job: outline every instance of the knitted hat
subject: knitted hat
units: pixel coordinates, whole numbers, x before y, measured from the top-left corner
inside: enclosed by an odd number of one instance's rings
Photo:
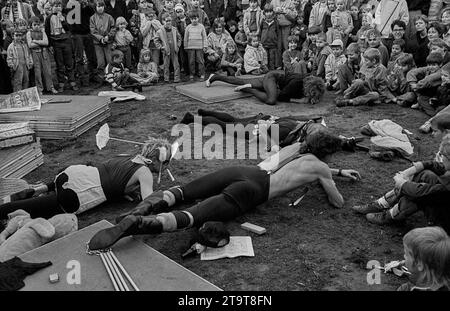
[[[178,10],[181,10],[184,14],[185,10],[182,4],[181,3],[177,3],[174,8],[175,12]]]
[[[333,46],[337,47],[338,46],[342,48],[343,48],[343,44],[342,40],[338,39],[335,39],[330,46],[333,47]]]

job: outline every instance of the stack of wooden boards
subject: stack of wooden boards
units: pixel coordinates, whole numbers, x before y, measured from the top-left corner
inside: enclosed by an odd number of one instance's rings
[[[21,122],[28,122],[30,126],[36,133],[39,138],[46,139],[64,139],[75,138],[82,134],[91,128],[100,123],[110,116],[109,98],[94,96],[70,96],[70,99],[66,96],[42,96],[43,103],[40,110],[36,111],[19,112],[11,113],[0,113],[0,123]]]
[[[40,143],[33,130],[31,130],[28,123],[12,123],[8,124],[0,124],[0,178],[20,178],[26,175],[33,170],[43,164],[44,161]]]

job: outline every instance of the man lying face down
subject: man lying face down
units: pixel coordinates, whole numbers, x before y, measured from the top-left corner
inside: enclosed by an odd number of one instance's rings
[[[235,166],[222,169],[199,178],[183,186],[171,188],[166,191],[158,191],[147,198],[132,211],[118,217],[116,226],[102,230],[95,234],[89,242],[89,249],[95,250],[108,248],[125,236],[140,234],[157,234],[192,227],[199,228],[199,242],[205,246],[218,247],[228,244],[228,235],[221,222],[231,220],[238,216],[271,199],[285,194],[303,185],[317,181],[321,184],[328,196],[329,202],[334,206],[340,208],[344,205],[344,201],[333,180],[332,175],[348,177],[354,180],[360,179],[359,172],[352,170],[330,169],[325,162],[326,158],[340,149],[340,138],[336,136],[325,126],[307,136],[303,143],[296,143],[286,147],[256,166]],[[204,200],[197,204],[184,210],[169,211],[177,204],[184,202],[191,202],[196,200]],[[158,215],[149,215],[153,213]]]
[[[52,182],[37,189],[29,189],[11,196],[13,201],[0,206],[0,219],[6,219],[8,214],[19,209],[23,210],[30,214],[31,218],[49,218],[55,215],[65,213],[73,213],[78,214],[97,206],[106,201],[114,201],[128,194],[134,193],[139,188],[142,199],[148,197],[153,191],[153,172],[158,173],[162,166],[168,163],[171,157],[171,146],[166,140],[152,139],[144,144],[141,154],[134,157],[116,157],[97,165],[71,165],[58,174]],[[41,196],[36,195],[49,192]]]

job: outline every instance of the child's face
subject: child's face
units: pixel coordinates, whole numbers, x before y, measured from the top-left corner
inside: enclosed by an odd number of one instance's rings
[[[148,8],[148,4],[147,0],[141,0],[139,3],[139,7],[140,9],[144,9]]]
[[[47,4],[44,8],[45,12],[46,15],[50,15],[51,14],[53,9],[52,10],[52,6],[48,5],[47,7]]]
[[[236,30],[236,26],[235,25],[231,25],[229,28],[230,32],[234,33]]]
[[[435,52],[441,54],[443,56],[445,56],[446,52],[446,49],[439,46],[433,45],[430,48],[430,53]]]
[[[22,41],[23,35],[19,33],[15,33],[13,37],[13,38],[15,42],[19,42]]]
[[[297,43],[293,41],[289,42],[288,41],[288,46],[289,50],[295,50],[297,47]]]
[[[174,8],[174,2],[171,0],[166,0],[164,5],[166,9],[171,10]]]
[[[243,25],[244,24],[240,23],[238,25],[238,31],[242,32],[243,30]]]
[[[339,57],[342,53],[343,50],[342,47],[338,46],[335,46],[331,47],[331,48],[335,57]]]
[[[266,11],[264,14],[267,19],[271,20],[273,18],[274,14],[274,12],[272,11]]]
[[[8,24],[5,26],[5,30],[7,34],[12,34],[14,27],[12,24]]]
[[[296,20],[298,26],[299,25],[303,25],[304,23],[304,21],[303,16],[298,16]]]
[[[96,6],[96,10],[98,14],[100,14],[104,13],[104,8],[106,8],[102,5],[103,6]]]
[[[426,30],[426,24],[424,20],[420,19],[415,22],[415,27],[417,32],[421,32],[425,30]]]
[[[328,8],[330,12],[332,12],[336,10],[336,7],[335,0],[328,0],[327,3]]]
[[[446,11],[442,16],[442,23],[447,26],[448,25],[450,25],[450,11]]]
[[[442,85],[449,85],[450,83],[450,72],[444,71],[445,70],[441,71],[441,77]]]
[[[55,4],[53,8],[53,11],[56,13],[58,13],[62,11],[62,5],[60,4]]]
[[[256,1],[252,1],[254,2],[250,1],[249,6],[251,9],[256,9],[258,5],[258,2]]]
[[[402,39],[405,33],[405,29],[397,25],[394,25],[392,32],[394,39]]]
[[[351,14],[356,17],[357,15],[358,17],[359,10],[357,6],[351,6],[350,11]]]
[[[393,55],[397,55],[401,53],[402,51],[400,45],[396,44],[395,43],[392,47],[391,54]]]
[[[440,68],[440,64],[428,64],[427,67],[428,67],[428,71],[431,73],[437,72]]]
[[[370,35],[367,39],[367,40],[369,47],[373,48],[377,48],[380,44],[380,38],[378,38],[378,37],[374,35]]]
[[[316,43],[317,41],[317,35],[319,34],[309,34],[308,36],[310,39],[312,43]]]
[[[230,55],[235,53],[235,49],[236,50],[234,46],[233,45],[229,45],[227,48],[228,52]]]
[[[33,22],[32,25],[32,29],[35,31],[40,30],[40,23],[38,22]]]
[[[199,18],[198,17],[195,17],[191,18],[191,21],[194,26],[198,24],[199,20]]]
[[[316,40],[316,44],[317,48],[322,49],[326,44],[326,40],[325,40],[322,38],[317,38]]]
[[[405,266],[411,274],[409,276],[410,281],[413,283],[418,279],[418,275],[420,272],[417,266],[418,265],[414,263],[414,260],[413,255],[410,249],[404,244],[404,254]]]
[[[221,35],[223,31],[223,30],[222,26],[218,26],[220,27],[216,27],[214,30],[214,31],[217,35]]]
[[[150,54],[146,53],[148,54],[144,54],[143,57],[143,61],[146,63],[150,62]]]
[[[347,57],[350,62],[354,62],[358,60],[359,54],[353,51],[348,51],[347,53]]]
[[[430,41],[436,38],[439,38],[439,34],[437,30],[433,27],[430,27],[427,34],[428,38]]]
[[[368,4],[364,5],[362,7],[362,12],[365,13],[370,13],[372,9],[370,5]]]
[[[126,23],[121,23],[118,25],[119,29],[119,30],[123,31],[126,27]]]
[[[367,15],[363,15],[361,25],[364,26],[369,26],[370,24],[369,17]]]
[[[117,64],[119,64],[123,62],[123,55],[119,55],[115,57],[113,61]]]
[[[371,60],[365,57],[364,60],[365,58],[365,62],[368,68],[372,68],[376,66],[376,60],[374,59],[375,60]]]
[[[192,0],[191,2],[193,7],[197,8],[198,6],[199,8],[199,0]]]
[[[251,46],[257,48],[259,45],[259,40],[257,39],[253,39],[251,43]]]
[[[171,29],[172,25],[172,19],[171,17],[167,17],[164,21],[164,25],[166,29]]]
[[[345,4],[343,0],[337,0],[336,2],[336,6],[338,11],[344,11],[345,9]]]

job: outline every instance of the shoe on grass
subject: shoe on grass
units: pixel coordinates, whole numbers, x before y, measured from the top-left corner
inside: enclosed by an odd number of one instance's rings
[[[431,126],[431,122],[430,121],[426,121],[423,125],[419,127],[419,129],[421,132],[426,134],[431,132],[432,130]]]
[[[418,103],[416,103],[412,105],[411,108],[412,109],[419,109],[419,107],[420,107]]]
[[[382,211],[383,211],[383,207],[376,201],[370,202],[372,203],[362,205],[358,205],[351,207],[352,210],[356,212],[361,214],[378,213]]]
[[[390,224],[394,222],[394,221],[388,209],[386,211],[375,213],[369,213],[366,215],[366,219],[371,223],[381,225]]]
[[[210,75],[206,81],[205,82],[206,87],[210,87],[211,83],[210,79],[211,81],[211,79],[214,75],[215,74],[210,74]]]

